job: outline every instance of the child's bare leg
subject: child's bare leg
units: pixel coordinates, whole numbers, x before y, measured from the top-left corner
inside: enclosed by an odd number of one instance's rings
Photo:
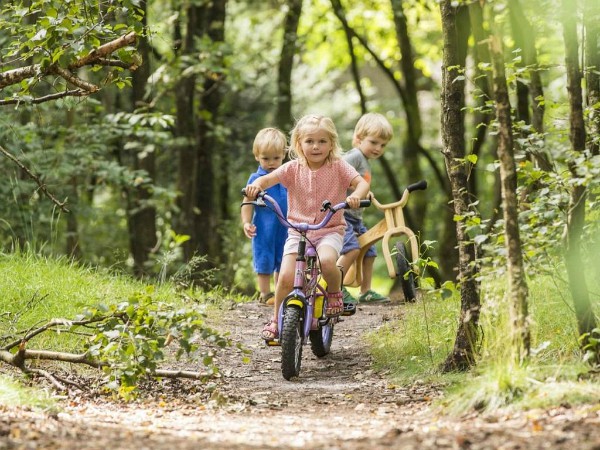
[[[290,293],[293,288],[294,278],[294,271],[297,253],[284,255],[278,276],[276,285],[275,294],[274,312],[273,317],[277,319],[280,306],[285,297]]]
[[[269,274],[259,274],[261,273],[257,274],[258,288],[261,296],[265,296],[267,294],[271,292],[271,275]]]
[[[319,248],[319,256],[321,263],[321,268],[323,276],[327,284],[327,292],[339,292],[341,284],[341,274],[339,268],[337,267],[338,255],[337,251],[333,248],[327,245],[324,245]]]
[[[328,299],[327,306],[327,315],[332,316],[342,314],[344,310],[341,288],[342,275],[337,264],[339,255],[335,249],[324,244],[319,250],[322,274],[327,284]]]
[[[350,250],[350,251],[343,255],[341,255],[337,262],[337,265],[342,266],[344,275],[347,273],[349,269],[356,260],[358,256],[360,250],[358,249]]]
[[[365,257],[363,260],[363,266],[361,286],[361,294],[365,293],[371,289],[373,269],[374,265],[375,257]]]
[[[263,329],[261,334],[264,339],[273,339],[277,337],[278,329],[278,315],[280,306],[282,302],[292,289],[293,287],[294,273],[296,254],[284,255],[275,288],[275,299],[273,307],[273,315],[269,323],[266,324]]]

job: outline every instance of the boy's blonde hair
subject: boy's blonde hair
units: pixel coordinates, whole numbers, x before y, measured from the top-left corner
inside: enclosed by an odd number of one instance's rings
[[[335,126],[331,118],[319,115],[310,114],[304,116],[297,121],[291,133],[290,140],[289,155],[291,159],[296,159],[300,160],[302,164],[307,165],[307,160],[301,149],[300,141],[305,134],[318,130],[324,130],[327,134],[332,143],[332,149],[327,158],[327,162],[330,163],[341,158],[342,153],[342,149],[339,143],[339,137]]]
[[[367,113],[360,118],[355,127],[352,143],[354,147],[358,147],[359,143],[358,141],[370,136],[374,136],[383,140],[387,143],[393,138],[393,129],[386,117],[378,113]]]
[[[258,158],[260,154],[261,150],[281,151],[284,155],[287,145],[287,140],[285,134],[277,128],[269,127],[260,130],[255,137],[252,150],[255,157]]]

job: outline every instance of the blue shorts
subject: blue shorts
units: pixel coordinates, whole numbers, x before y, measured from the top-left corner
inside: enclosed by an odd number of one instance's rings
[[[344,215],[346,222],[346,227],[343,245],[341,252],[342,255],[347,253],[352,250],[359,249],[358,237],[365,233],[368,230],[361,219],[357,219],[351,216]],[[366,252],[365,257],[377,257],[376,247],[373,244]]]

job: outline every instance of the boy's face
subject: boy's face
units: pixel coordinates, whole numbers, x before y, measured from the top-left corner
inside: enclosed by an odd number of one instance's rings
[[[279,150],[269,149],[264,149],[258,152],[260,153],[255,158],[259,163],[262,169],[268,172],[271,172],[281,166],[284,158],[284,152]]]
[[[367,159],[375,159],[383,155],[388,141],[382,139],[382,138],[370,135],[365,136],[365,137],[358,139],[358,147]]]

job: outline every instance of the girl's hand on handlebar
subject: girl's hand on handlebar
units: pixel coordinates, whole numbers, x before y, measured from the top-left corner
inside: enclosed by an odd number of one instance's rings
[[[346,202],[350,208],[354,209],[358,209],[360,206],[360,202],[361,198],[358,196],[351,194],[346,198]]]
[[[260,188],[251,184],[250,184],[245,187],[245,193],[246,197],[253,200],[257,198],[257,195],[261,192]]]

